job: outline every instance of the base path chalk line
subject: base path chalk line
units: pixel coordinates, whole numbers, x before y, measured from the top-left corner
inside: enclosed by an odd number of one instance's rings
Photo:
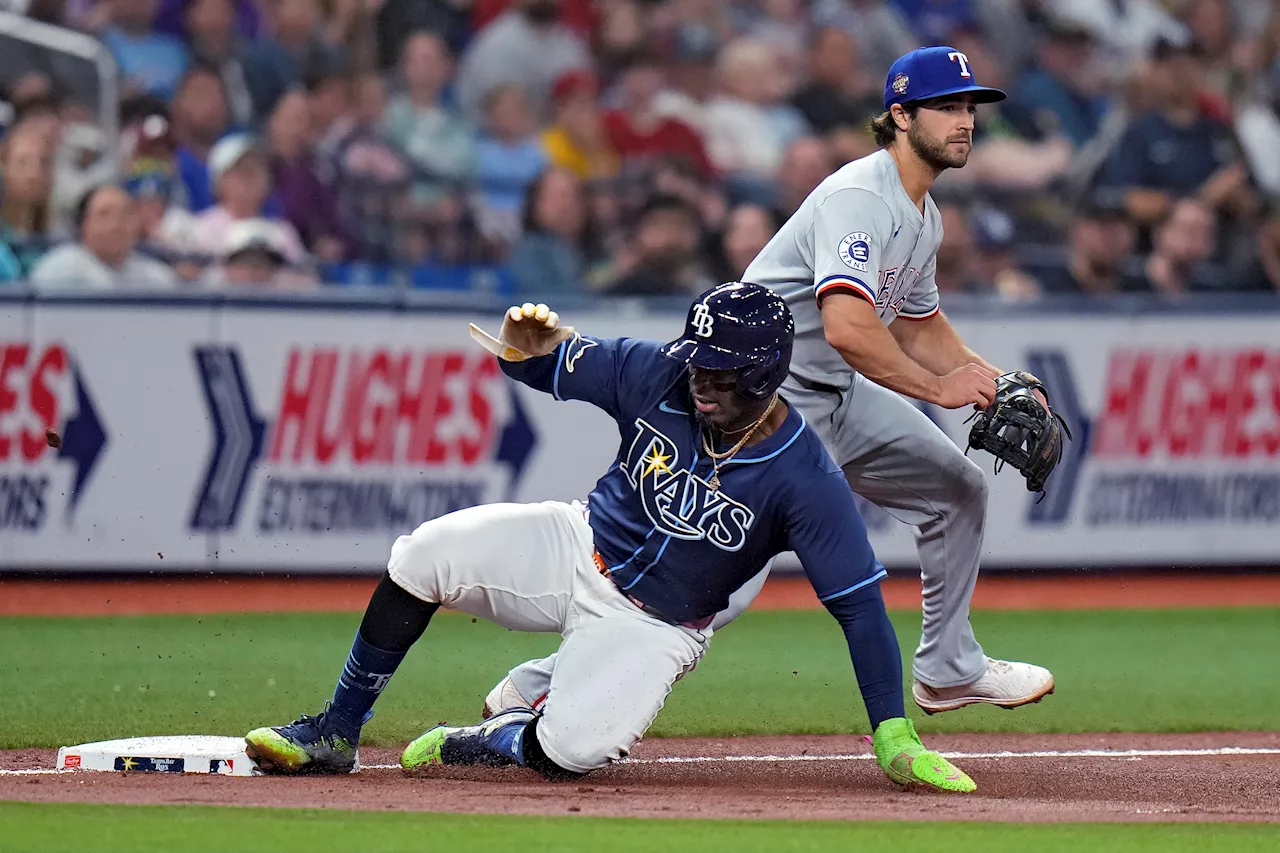
[[[1016,752],[942,752],[938,754],[950,759],[1080,758],[1138,759],[1148,757],[1174,757],[1280,755],[1280,748],[1221,747],[1196,749],[1068,750]],[[806,762],[875,760],[872,753],[858,754],[810,755],[766,755],[663,757],[651,759],[624,759],[616,763],[641,765],[654,764]],[[87,771],[34,768],[30,769],[0,769],[0,777],[70,774]],[[362,770],[400,770],[399,764],[362,765]]]

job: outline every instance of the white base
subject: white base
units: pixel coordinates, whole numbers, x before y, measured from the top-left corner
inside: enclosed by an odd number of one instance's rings
[[[255,763],[246,755],[244,737],[182,735],[176,736],[142,737],[113,740],[59,748],[56,766],[58,770],[114,771],[194,773],[241,776],[261,775]]]

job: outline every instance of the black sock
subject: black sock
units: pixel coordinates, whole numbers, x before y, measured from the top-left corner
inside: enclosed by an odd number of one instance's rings
[[[339,734],[353,743],[358,742],[360,729],[372,716],[372,707],[411,647],[423,633],[439,605],[419,600],[393,582],[389,575],[384,575],[373,593],[336,688],[327,718],[334,722]]]
[[[566,781],[578,778],[584,774],[568,770],[558,765],[547,756],[540,743],[537,733],[537,725],[542,716],[537,716],[526,725],[520,739],[520,763],[524,766],[539,772],[549,779],[555,781]]]
[[[387,572],[382,577],[371,598],[360,627],[359,633],[369,644],[393,652],[407,652],[422,635],[439,605],[422,601],[395,583]]]

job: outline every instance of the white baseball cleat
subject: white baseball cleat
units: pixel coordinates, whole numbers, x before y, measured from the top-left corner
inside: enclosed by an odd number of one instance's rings
[[[913,684],[913,697],[917,705],[928,714],[954,710],[970,704],[984,703],[1009,708],[1038,702],[1055,689],[1053,676],[1049,670],[1032,664],[987,658],[987,670],[978,680],[970,684],[943,688],[930,687],[916,679]]]
[[[506,676],[493,688],[486,697],[482,713],[482,719],[487,719],[501,712],[516,709],[525,709],[534,710],[534,704],[525,698],[516,687],[509,676]]]

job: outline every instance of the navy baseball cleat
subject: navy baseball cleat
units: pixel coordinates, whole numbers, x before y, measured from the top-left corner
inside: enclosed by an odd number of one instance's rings
[[[400,764],[408,770],[428,765],[478,765],[498,767],[509,766],[515,763],[510,757],[494,749],[491,738],[500,730],[513,725],[523,726],[537,716],[532,710],[518,708],[501,712],[479,724],[465,727],[435,726],[409,744],[402,755]]]
[[[265,774],[342,774],[358,772],[358,734],[354,740],[339,733],[336,726],[327,718],[329,706],[318,716],[303,715],[297,720],[284,726],[255,729],[246,735],[246,753]]]

